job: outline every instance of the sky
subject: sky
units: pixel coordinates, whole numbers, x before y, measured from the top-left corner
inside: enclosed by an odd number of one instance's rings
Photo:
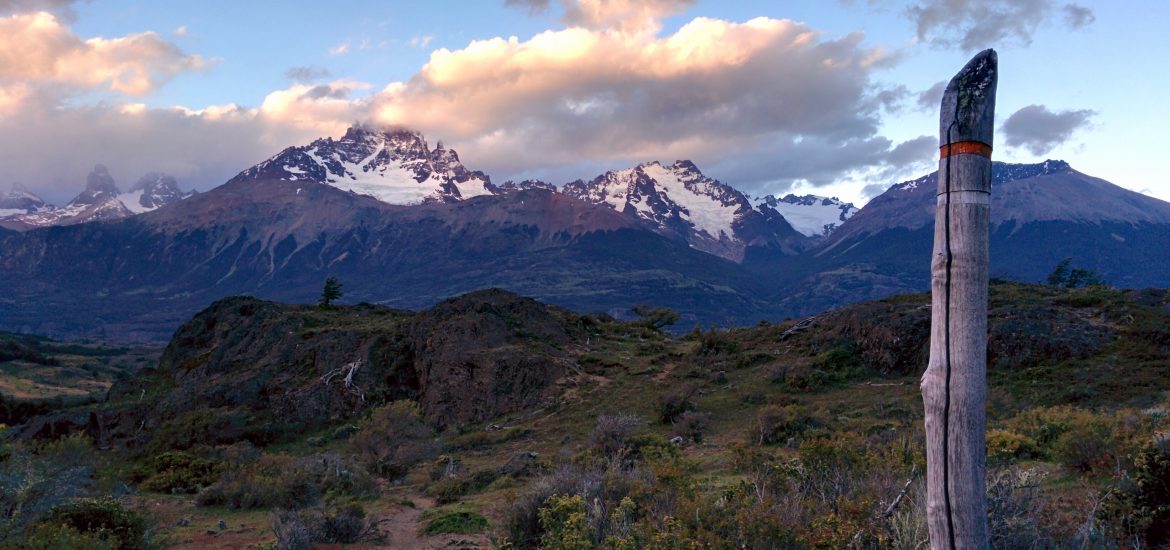
[[[15,181],[59,205],[78,193],[93,165],[103,163],[124,189],[147,172],[170,172],[185,189],[209,190],[286,147],[342,135],[350,125],[411,128],[458,151],[466,166],[488,173],[494,182],[535,178],[559,184],[650,161],[693,160],[704,173],[751,194],[815,193],[863,203],[894,183],[930,172],[937,164],[938,110],[942,87],[978,50],[996,48],[1000,63],[994,160],[1017,162],[1064,159],[1081,172],[1169,201],[1170,180],[1161,168],[1155,129],[1170,126],[1170,111],[1159,96],[1168,88],[1170,2],[1155,0],[1112,2],[1045,0],[505,0],[278,2],[157,2],[110,0],[0,0],[0,194]]]

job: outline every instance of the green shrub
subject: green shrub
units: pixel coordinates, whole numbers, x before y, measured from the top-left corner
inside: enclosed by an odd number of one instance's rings
[[[557,495],[549,498],[544,506],[537,512],[543,531],[541,538],[541,547],[546,550],[592,550],[594,546],[592,539],[592,530],[587,519],[585,502],[581,495]]]
[[[214,483],[223,467],[222,462],[201,458],[179,450],[158,455],[149,462],[148,469],[149,473],[140,486],[143,490],[162,493],[180,493],[193,494]]]
[[[24,540],[19,542],[19,548],[26,550],[51,550],[74,549],[101,550],[114,550],[118,548],[117,541],[102,538],[100,533],[93,533],[83,532],[67,524],[45,522],[33,526],[27,530],[24,536]],[[3,547],[8,548],[6,543]],[[17,541],[7,541],[13,543]]]
[[[991,429],[986,433],[986,445],[988,459],[995,461],[1010,461],[1022,458],[1031,458],[1037,455],[1037,450],[1035,441],[1028,437],[1009,430]]]
[[[454,533],[452,534],[472,534],[484,532],[489,526],[488,520],[482,515],[473,511],[439,511],[432,516],[424,527],[424,533],[431,535]]]
[[[264,455],[252,462],[240,464],[222,473],[219,479],[198,493],[195,501],[202,506],[222,505],[235,509],[279,508],[298,509],[315,503],[322,497],[345,497],[364,498],[375,494],[377,484],[361,465],[335,454],[329,453],[296,458],[277,455]]]
[[[83,498],[53,509],[41,523],[52,525],[67,526],[81,533],[95,536],[99,539],[111,542],[116,549],[145,548],[146,523],[145,519],[133,511],[123,508],[117,500],[111,497],[94,498]]]

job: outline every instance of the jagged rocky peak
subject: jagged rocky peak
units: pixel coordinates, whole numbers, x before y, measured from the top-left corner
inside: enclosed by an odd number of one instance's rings
[[[71,204],[96,204],[104,200],[115,197],[120,194],[113,178],[110,174],[108,168],[101,164],[97,164],[87,176],[86,181],[86,185],[84,191],[71,201]]]
[[[322,138],[307,145],[290,147],[271,158],[240,173],[233,181],[277,179],[288,181],[304,181],[325,184],[357,194],[369,196],[386,203],[404,205],[432,202],[450,202],[498,192],[486,174],[466,168],[455,151],[440,143],[432,150],[421,133],[403,128],[381,129],[368,126],[353,126],[340,139]]]
[[[152,210],[175,202],[193,195],[194,192],[183,192],[174,177],[163,173],[151,172],[141,177],[129,190],[129,192],[119,197],[125,205],[133,211],[138,212]]]
[[[510,192],[535,189],[553,192],[557,192],[557,187],[550,183],[539,180],[526,179],[518,182],[511,180],[506,181],[498,187],[501,192]]]
[[[18,182],[12,184],[11,189],[6,195],[0,195],[0,217],[37,212],[42,210],[51,208],[44,200],[29,190],[22,184]]]

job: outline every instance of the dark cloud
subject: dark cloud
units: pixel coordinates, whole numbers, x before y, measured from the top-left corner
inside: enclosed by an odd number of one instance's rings
[[[1055,3],[1051,0],[927,0],[917,2],[907,8],[906,15],[916,23],[918,40],[942,48],[957,48],[966,51],[973,51],[1005,43],[1014,43],[1025,46],[1030,45],[1033,35],[1040,26],[1049,22],[1055,15]],[[1074,29],[1090,24],[1095,19],[1091,10],[1074,4],[1066,4],[1061,11],[1065,14],[1065,24]]]
[[[1093,12],[1088,8],[1074,4],[1068,4],[1063,7],[1065,18],[1065,22],[1070,28],[1077,29],[1088,26],[1095,22],[1096,18]]]
[[[917,105],[919,110],[928,112],[933,111],[937,111],[940,107],[942,98],[944,94],[947,85],[947,81],[939,81],[926,90],[919,93],[917,97]]]
[[[526,9],[529,13],[534,14],[541,13],[547,10],[549,6],[549,0],[505,0],[504,4],[508,7],[516,7]]]
[[[43,11],[52,13],[64,20],[71,21],[76,20],[76,13],[73,6],[79,3],[79,0],[0,0],[0,16],[4,16],[19,13],[26,13]],[[89,3],[86,0],[80,3]]]
[[[905,86],[899,85],[892,88],[880,89],[874,93],[874,99],[883,110],[892,114],[900,113],[905,107],[904,103],[910,93]]]
[[[300,96],[305,99],[330,99],[345,100],[349,98],[351,89],[343,86],[322,85],[318,85],[311,88]]]
[[[1023,148],[1037,156],[1045,155],[1053,149],[1069,140],[1076,130],[1091,127],[1091,119],[1096,113],[1091,110],[1069,110],[1054,112],[1042,105],[1033,104],[1020,109],[1007,118],[1000,129],[1008,146]]]
[[[868,184],[862,187],[860,194],[867,201],[884,193],[892,184],[881,184],[875,183],[873,184]]]
[[[292,67],[286,70],[284,74],[288,78],[300,82],[310,82],[331,77],[331,74],[326,68],[314,65],[302,66]]]

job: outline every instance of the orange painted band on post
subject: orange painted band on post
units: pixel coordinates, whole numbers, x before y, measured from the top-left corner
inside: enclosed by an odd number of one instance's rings
[[[940,159],[959,154],[975,154],[990,159],[992,154],[992,147],[981,142],[973,141],[962,141],[948,144],[943,144],[940,148]]]

